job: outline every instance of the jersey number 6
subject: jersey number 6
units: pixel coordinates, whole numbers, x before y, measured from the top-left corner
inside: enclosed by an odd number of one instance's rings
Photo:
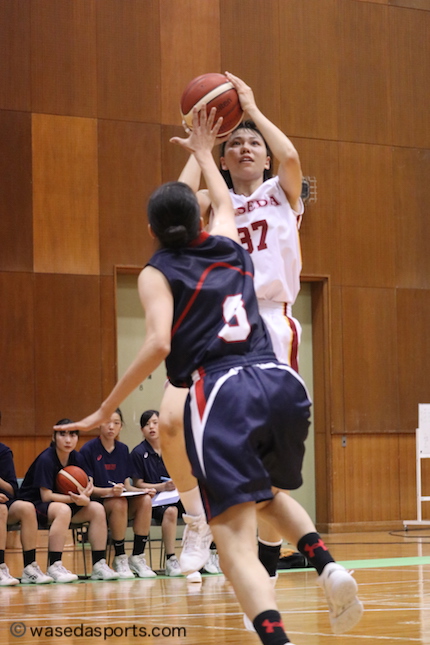
[[[250,334],[251,328],[243,303],[242,294],[238,294],[233,296],[228,296],[223,303],[223,317],[226,323],[217,336],[230,343],[237,342],[242,342],[246,340]]]

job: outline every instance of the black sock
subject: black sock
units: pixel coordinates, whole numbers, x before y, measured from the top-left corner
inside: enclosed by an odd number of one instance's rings
[[[258,540],[258,556],[260,561],[268,572],[270,577],[275,577],[277,570],[277,566],[279,559],[282,542],[278,545],[268,545]]]
[[[147,541],[148,541],[148,535],[142,536],[143,535],[138,535],[134,534],[134,539],[133,550],[132,555],[140,555],[144,553]]]
[[[175,556],[175,553],[171,553],[173,554],[166,554],[166,560],[168,560],[172,557]]]
[[[312,566],[314,566],[320,576],[327,563],[334,562],[334,559],[318,533],[309,533],[301,538],[298,543],[297,547],[300,553],[302,553]]]
[[[279,612],[275,610],[267,610],[257,615],[253,622],[255,629],[263,644],[264,645],[283,645],[286,643],[290,642],[285,632],[281,616]]]
[[[122,540],[118,540],[113,542],[115,553],[115,557],[123,555],[125,555],[125,541],[123,538]]]
[[[23,551],[24,568],[29,565],[36,561],[36,549],[30,549],[32,550]]]
[[[61,561],[62,556],[62,552],[54,552],[50,551],[48,554],[48,558],[49,566],[50,566],[56,562],[59,561]]]
[[[0,550],[0,564],[3,564],[5,561],[5,550]]]
[[[210,550],[216,550],[216,545],[214,541],[212,541],[210,545]]]
[[[103,559],[106,559],[106,549],[98,551],[92,551],[92,564],[93,566],[98,562]]]

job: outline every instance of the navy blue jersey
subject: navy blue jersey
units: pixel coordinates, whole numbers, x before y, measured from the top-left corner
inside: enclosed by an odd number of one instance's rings
[[[80,455],[84,459],[86,472],[93,477],[94,482],[94,486],[104,488],[113,486],[108,482],[124,483],[126,479],[132,476],[132,470],[129,450],[126,444],[116,440],[113,452],[108,452],[104,447],[99,437],[97,437],[84,444],[80,450]]]
[[[174,314],[170,353],[166,360],[167,375],[173,385],[189,387],[191,383],[191,374],[197,369],[218,361],[230,357],[236,365],[241,356],[258,361],[260,356],[272,356],[273,349],[267,330],[259,314],[258,305],[254,289],[254,274],[252,262],[248,252],[231,239],[223,236],[211,236],[203,232],[189,245],[178,250],[162,249],[156,252],[148,263],[163,273],[169,283],[174,299]]]
[[[41,453],[34,461],[29,468],[25,476],[22,484],[19,490],[19,498],[36,503],[41,501],[40,488],[44,488],[60,493],[56,486],[56,477],[59,471],[64,467],[59,460],[55,447],[50,446]],[[82,458],[77,450],[73,450],[69,455],[68,463],[65,465],[73,465],[78,466],[87,472]]]
[[[148,441],[144,440],[132,450],[131,455],[133,470],[133,478],[142,479],[147,483],[161,483],[161,477],[169,477],[168,473],[164,464],[162,457],[156,452]]]
[[[18,488],[12,452],[10,448],[4,444],[0,442],[0,477],[4,480],[11,485],[14,491],[14,495],[16,495]],[[0,492],[6,495],[10,499],[14,498],[10,494],[10,493],[0,487]]]

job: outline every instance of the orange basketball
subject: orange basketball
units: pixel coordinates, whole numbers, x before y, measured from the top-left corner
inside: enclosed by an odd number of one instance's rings
[[[191,130],[192,126],[192,112],[194,107],[200,108],[204,104],[206,104],[208,114],[213,107],[216,107],[216,119],[222,116],[223,120],[221,127],[217,136],[222,137],[227,135],[237,127],[243,118],[243,112],[240,103],[238,93],[226,76],[218,73],[207,73],[193,79],[187,86],[182,95],[180,105],[181,113],[183,120]]]
[[[60,470],[57,475],[56,480],[56,485],[59,492],[67,495],[70,492],[79,493],[78,484],[84,488],[88,485],[88,477],[84,470],[77,466],[71,465]]]

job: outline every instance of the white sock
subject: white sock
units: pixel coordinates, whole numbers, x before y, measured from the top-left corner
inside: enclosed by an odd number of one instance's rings
[[[194,516],[204,515],[205,513],[201,498],[200,491],[198,485],[192,489],[185,492],[180,492],[180,498],[185,510],[186,514]]]

